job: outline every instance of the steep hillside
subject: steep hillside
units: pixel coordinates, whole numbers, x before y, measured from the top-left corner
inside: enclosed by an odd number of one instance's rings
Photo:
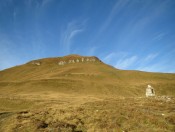
[[[116,69],[111,66],[107,65],[102,62],[96,57],[90,57],[75,55],[70,55],[62,57],[54,58],[48,58],[36,60],[29,62],[25,64],[1,71],[0,72],[0,85],[1,95],[14,94],[14,95],[37,94],[43,94],[47,95],[49,93],[56,93],[84,95],[113,96],[145,96],[145,89],[148,84],[152,85],[155,89],[157,95],[166,95],[175,96],[175,74],[155,73],[144,72],[138,71],[132,71],[122,70]]]

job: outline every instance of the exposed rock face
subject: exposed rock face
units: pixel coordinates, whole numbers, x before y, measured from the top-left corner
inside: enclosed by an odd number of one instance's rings
[[[67,65],[65,64],[82,63],[92,63],[97,62],[97,63],[101,62],[101,60],[94,56],[89,56],[91,57],[87,56],[73,55],[69,55],[67,56],[55,58],[51,58],[47,59],[48,58],[37,60],[35,60],[28,63],[31,64],[39,66],[42,64],[42,65],[45,64],[58,64],[60,66]]]
[[[60,61],[59,60],[58,65],[62,65],[74,63],[80,63],[83,62],[81,63],[88,62],[94,62],[99,60],[93,57],[91,57],[84,59],[84,57],[80,58],[80,57],[74,59],[72,60],[64,61]]]
[[[57,63],[59,64],[57,65],[63,65],[67,63],[65,61],[61,61]]]
[[[40,66],[41,64],[41,62],[40,62],[35,61],[31,63],[34,65]]]

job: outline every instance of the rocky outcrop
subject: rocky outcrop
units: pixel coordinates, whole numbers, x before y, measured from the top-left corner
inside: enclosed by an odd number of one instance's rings
[[[69,55],[67,56],[55,58],[48,58],[37,60],[35,60],[28,63],[34,65],[38,66],[45,64],[56,64],[60,66],[66,65],[67,64],[82,63],[92,63],[96,62],[97,63],[101,62],[101,60],[94,56],[89,57],[87,56],[73,55]]]
[[[86,58],[86,59],[82,57],[83,58],[79,58],[66,61],[60,61],[59,60],[58,65],[62,65],[74,63],[79,63],[90,62],[94,62],[98,61],[94,58]]]

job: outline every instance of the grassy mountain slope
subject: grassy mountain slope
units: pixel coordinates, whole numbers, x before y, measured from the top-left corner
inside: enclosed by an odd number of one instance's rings
[[[119,70],[105,64],[95,57],[85,57],[77,55],[69,55],[69,56],[54,58],[49,58],[37,60],[32,61],[25,64],[1,71],[0,72],[0,86],[1,94],[4,93],[9,94],[13,93],[17,94],[34,93],[41,93],[54,92],[74,94],[97,95],[102,96],[106,95],[117,96],[144,96],[146,87],[149,83],[154,87],[157,95],[168,95],[175,96],[175,74],[155,73],[136,71]],[[61,60],[67,64],[61,65],[57,65]],[[74,60],[76,63],[69,63],[69,60]],[[94,62],[89,60],[96,60]],[[76,62],[78,58],[79,62]],[[84,59],[82,63],[82,58]],[[39,65],[36,64],[39,63]]]
[[[151,131],[162,132],[175,131],[175,118],[174,114],[175,102],[175,98],[163,96],[160,95],[175,96],[175,74],[152,73],[136,71],[129,71],[116,69],[110,66],[105,64],[95,57],[84,57],[76,55],[67,56],[56,58],[49,58],[31,61],[25,64],[1,71],[0,72],[0,132],[45,132],[49,131],[60,132],[100,132],[141,131],[149,132]],[[149,98],[145,98],[145,89],[149,83],[155,88],[156,94],[161,97]]]

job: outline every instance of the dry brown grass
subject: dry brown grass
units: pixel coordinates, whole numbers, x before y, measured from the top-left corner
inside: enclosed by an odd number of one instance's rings
[[[58,98],[53,100],[54,99],[43,100],[43,103],[40,99],[41,104],[37,106],[36,104],[30,107],[27,107],[23,110],[15,110],[15,112],[1,112],[0,117],[0,121],[1,131],[18,131],[23,132],[28,131],[32,131],[36,132],[41,131],[53,131],[60,132],[58,131],[69,132],[87,132],[85,131],[92,132],[112,132],[110,131],[118,132],[123,131],[127,132],[134,131],[142,131],[147,132],[151,131],[168,132],[175,131],[175,101],[172,97],[170,101],[158,98],[97,98],[81,96],[77,97],[65,96],[65,99]]]
[[[61,58],[44,59],[36,60],[41,62],[40,66],[33,65],[32,62],[5,70],[0,72],[0,132],[35,132],[42,131],[46,132],[50,131],[63,132],[75,131],[84,132],[131,132],[129,131],[148,132],[153,131],[158,132],[175,131],[175,104],[174,100],[175,92],[175,74],[152,73],[136,71],[131,71],[119,70],[103,63],[99,60],[96,62],[89,62],[69,64],[62,66],[58,66],[58,60],[67,60],[76,58],[81,56],[74,55]],[[163,98],[145,98],[145,89],[148,84],[151,84],[155,89],[157,96],[167,95],[172,97],[170,101]]]
[[[53,91],[51,92],[56,92],[68,94],[79,94],[84,95],[88,94],[99,95],[107,95],[105,94],[116,96],[125,96],[123,97],[130,96],[130,97],[137,96],[145,96],[145,89],[148,84],[151,84],[155,89],[157,95],[168,95],[175,96],[175,74],[148,73],[144,72],[132,71],[128,71],[118,70],[111,67],[102,63],[88,63],[70,64],[63,66],[59,66],[53,63],[54,64],[45,64],[38,66],[27,64],[9,69],[0,72],[0,86],[1,94],[22,94],[26,93],[27,94],[31,92],[33,93],[48,92]]]

